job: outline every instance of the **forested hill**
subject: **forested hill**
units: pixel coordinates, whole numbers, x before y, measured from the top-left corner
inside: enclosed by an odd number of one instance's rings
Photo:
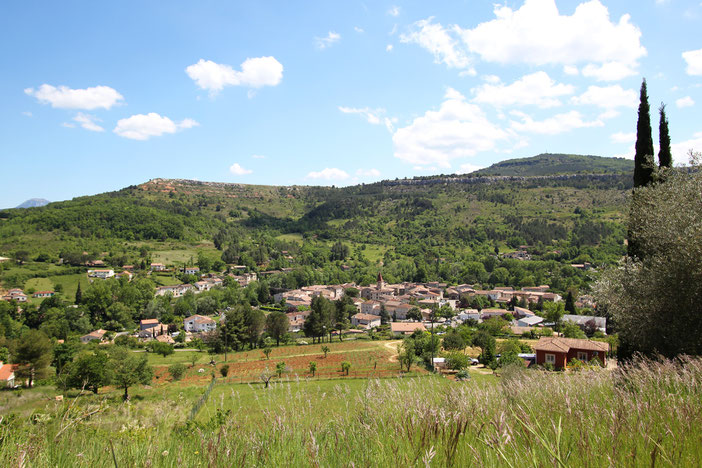
[[[18,250],[26,250],[32,255],[43,253],[55,258],[65,252],[122,252],[129,258],[145,244],[153,248],[204,245],[230,252],[229,263],[247,260],[254,266],[279,256],[275,251],[296,251],[303,242],[329,249],[338,240],[354,249],[369,245],[388,262],[393,258],[447,258],[472,252],[502,251],[529,244],[534,252],[555,252],[551,257],[565,260],[615,261],[623,252],[625,206],[631,188],[630,161],[584,156],[543,155],[525,160],[506,161],[492,167],[530,167],[498,176],[480,173],[463,176],[441,176],[394,180],[340,188],[305,186],[278,187],[165,179],[157,179],[114,192],[77,198],[39,208],[0,210],[0,255],[9,256]]]
[[[563,174],[633,174],[634,164],[633,160],[618,158],[564,154],[543,154],[532,157],[507,160],[494,164],[489,167],[471,173],[471,175],[488,176],[549,176]]]

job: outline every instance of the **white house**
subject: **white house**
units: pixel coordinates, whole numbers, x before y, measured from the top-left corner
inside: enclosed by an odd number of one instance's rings
[[[211,318],[200,315],[194,315],[184,319],[184,327],[186,332],[208,332],[214,330],[216,327],[216,322]]]
[[[4,386],[4,387],[13,388],[15,387],[15,371],[19,365],[15,364],[3,364],[0,360],[0,388]]]
[[[381,312],[381,302],[369,300],[361,304],[361,313],[369,315],[374,315],[379,316]]]
[[[166,270],[166,266],[164,264],[160,263],[151,263],[150,265],[150,269],[153,271],[164,271]]]
[[[368,314],[358,313],[352,316],[351,321],[352,325],[364,328],[371,329],[377,327],[381,325],[381,321],[380,316]]]
[[[184,272],[185,274],[190,275],[199,275],[200,273],[200,268],[198,267],[185,267]]]
[[[532,327],[538,324],[543,322],[543,318],[535,315],[526,316],[515,321],[516,326],[521,327]]]
[[[108,269],[95,269],[93,270],[88,270],[88,276],[97,278],[104,279],[110,278],[115,276],[114,270]]]

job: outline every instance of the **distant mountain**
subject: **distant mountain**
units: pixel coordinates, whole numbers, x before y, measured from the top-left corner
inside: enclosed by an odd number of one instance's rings
[[[495,164],[487,168],[473,172],[474,175],[497,176],[542,176],[564,174],[626,174],[633,173],[634,164],[633,160],[626,159],[585,155],[559,154],[542,154],[532,157],[506,160]]]
[[[50,203],[50,201],[45,199],[39,198],[33,198],[24,202],[16,207],[17,208],[28,208],[39,207],[44,206]]]

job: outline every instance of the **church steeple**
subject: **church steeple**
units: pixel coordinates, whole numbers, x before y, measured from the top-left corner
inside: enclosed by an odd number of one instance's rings
[[[379,272],[377,278],[377,284],[376,288],[379,290],[383,289],[385,286],[385,282],[382,276],[381,272]]]

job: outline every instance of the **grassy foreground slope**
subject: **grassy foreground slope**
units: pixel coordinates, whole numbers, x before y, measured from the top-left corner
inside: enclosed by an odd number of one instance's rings
[[[123,403],[116,397],[85,396],[73,401],[53,402],[29,419],[5,416],[0,424],[0,465],[5,466],[217,466],[671,466],[699,466],[702,456],[702,385],[702,359],[684,359],[678,362],[642,363],[637,367],[613,372],[604,370],[565,374],[524,371],[504,374],[498,383],[482,382],[459,383],[433,376],[406,379],[309,382],[302,379],[279,383],[265,390],[259,385],[216,385],[197,419],[187,422],[187,415],[204,387],[141,392],[132,402]]]

